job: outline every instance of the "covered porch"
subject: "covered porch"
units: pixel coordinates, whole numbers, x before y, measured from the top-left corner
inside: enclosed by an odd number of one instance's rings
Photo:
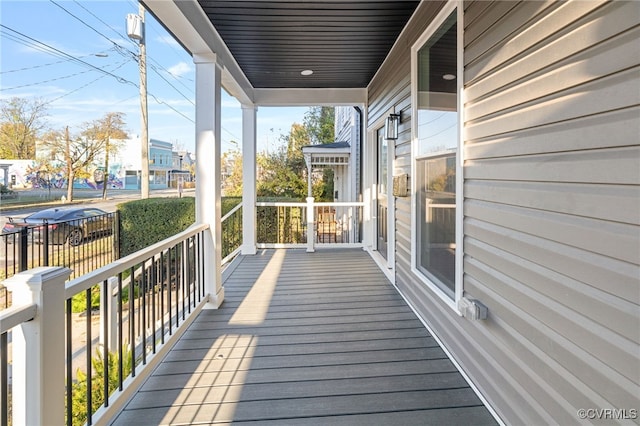
[[[354,249],[317,250],[312,254],[300,249],[261,250],[254,256],[242,256],[235,260],[224,274],[225,300],[218,310],[202,310],[185,333],[116,418],[114,425],[147,424],[203,424],[259,422],[266,424],[474,424],[496,424],[494,419],[444,352],[366,252]]]

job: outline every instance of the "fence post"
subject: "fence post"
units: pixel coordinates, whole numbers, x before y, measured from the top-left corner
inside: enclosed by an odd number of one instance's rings
[[[120,211],[116,210],[114,213],[114,218],[112,227],[113,239],[113,257],[112,261],[120,259],[120,229],[121,231],[120,222]]]
[[[28,270],[28,227],[26,226],[20,229],[20,253],[19,270],[20,272]]]
[[[16,306],[33,303],[37,305],[37,313],[34,319],[14,328],[12,337],[13,351],[12,398],[12,419],[14,425],[65,424],[65,369],[60,367],[65,365],[65,282],[69,277],[72,270],[62,267],[39,267],[19,273],[3,282],[13,293],[13,302]]]
[[[107,279],[107,293],[109,297],[107,302],[107,316],[100,315],[100,337],[99,341],[101,345],[105,346],[112,352],[117,346],[118,318],[117,314],[118,302],[118,295],[116,290],[118,285],[118,277],[111,277]],[[108,325],[108,335],[104,336],[104,322],[106,321]],[[100,285],[100,294],[104,296],[105,292],[103,288],[101,287],[105,285],[104,280]],[[104,303],[101,299],[101,304]]]
[[[44,262],[43,266],[49,266],[49,246],[50,242],[49,237],[49,225],[47,219],[43,220],[44,234],[42,234],[43,242],[43,252]]]
[[[314,216],[315,213],[314,208],[314,197],[306,197],[307,205],[307,240],[307,247],[306,252],[310,253],[315,251],[314,246],[315,241]]]

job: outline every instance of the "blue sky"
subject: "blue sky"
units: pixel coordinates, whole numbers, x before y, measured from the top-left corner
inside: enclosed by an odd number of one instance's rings
[[[128,13],[138,13],[138,3],[133,0],[93,1],[82,0],[44,1],[2,0],[0,6],[0,98],[41,98],[49,103],[47,120],[51,128],[61,129],[68,125],[73,132],[83,123],[101,118],[108,112],[121,112],[125,114],[128,132],[138,136],[140,129],[139,67],[135,59],[138,52],[138,45],[127,38],[125,18]],[[171,142],[181,148],[194,151],[194,135],[195,69],[191,57],[164,29],[150,14],[146,12],[147,72],[148,83],[149,137]],[[274,147],[279,136],[288,132],[292,123],[302,121],[306,108],[258,108],[258,151]],[[241,109],[239,103],[223,91],[222,124],[223,151],[234,148],[230,141],[241,143]]]

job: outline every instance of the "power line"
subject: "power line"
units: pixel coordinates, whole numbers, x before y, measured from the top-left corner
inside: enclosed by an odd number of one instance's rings
[[[123,36],[115,29],[105,22],[98,16],[88,9],[86,7],[76,0],[74,0],[74,2],[97,20],[110,29],[119,37]],[[125,39],[134,46],[136,46],[136,43],[129,39]]]
[[[112,77],[121,84],[129,84],[139,89],[139,85],[103,69],[93,65],[45,43],[31,37],[5,25],[0,22],[0,27],[17,35],[4,32],[6,37],[20,43],[56,57],[64,58],[95,70]],[[149,92],[147,93],[158,103],[166,106],[189,121],[195,124],[195,121],[176,109],[166,102],[161,100],[153,94]],[[114,43],[115,46],[122,47]]]
[[[48,66],[56,65],[61,63],[68,62],[72,59],[67,58],[59,61],[43,64],[41,64],[23,68],[10,70],[0,71],[0,74],[4,74],[8,73],[19,72],[27,71]],[[82,56],[79,56],[79,58],[83,58],[88,57],[94,55],[86,55]],[[105,51],[101,52],[99,53],[105,53],[103,52]]]
[[[85,70],[72,74],[58,77],[38,82],[25,84],[17,86],[11,87],[3,87],[3,90],[12,90],[35,86],[43,84],[66,79],[93,71],[91,70]]]
[[[124,47],[119,45],[94,27],[89,24],[82,19],[71,12],[60,4],[53,0],[48,0],[52,3],[77,20],[87,27],[89,28],[105,39],[109,42],[116,46],[126,50]]]
[[[57,6],[71,16],[113,44],[117,51],[123,55],[126,53],[132,56],[137,56],[135,53],[118,44],[79,17],[74,14],[54,0],[50,0],[50,2]],[[188,101],[195,105],[195,103],[179,90],[160,73],[155,66],[150,64],[150,66],[154,72],[172,88]],[[96,16],[83,6],[81,7],[95,17]],[[158,66],[170,74],[168,71],[158,64]],[[107,24],[100,20],[104,25],[111,29]],[[148,58],[153,61],[157,63],[153,58]],[[74,2],[79,4],[77,1]],[[117,31],[113,30],[117,33]]]
[[[102,75],[97,78],[73,90],[69,91],[62,95],[47,102],[45,103],[49,104],[53,103],[58,100],[69,95],[78,91],[96,82],[101,79],[106,77],[106,75]]]
[[[150,64],[150,66],[155,73],[177,92],[193,105],[195,106],[195,103],[190,98],[185,95],[179,90],[162,75],[154,66]]]
[[[93,80],[73,90],[69,91],[62,95],[58,97],[53,99],[46,104],[48,104],[52,103],[62,98],[72,94],[90,85],[107,76],[108,75],[104,74]],[[128,62],[123,62],[117,67],[112,70],[114,71],[120,68],[126,64]]]
[[[21,38],[13,34],[9,33],[5,31],[0,31],[0,33],[6,38],[17,43],[27,47],[50,55],[58,58],[62,58],[74,61],[76,58],[63,55],[49,49],[45,49],[44,47]],[[0,27],[5,27],[4,25],[0,24]],[[10,28],[6,27],[12,31]]]
[[[38,40],[24,34],[5,25],[0,23],[0,27],[1,27],[18,35],[24,39],[23,43],[32,47],[34,46],[44,52],[58,57],[67,58],[72,61],[98,71],[111,76],[117,80],[118,82],[130,84],[137,86],[135,84],[125,79],[93,65],[87,62]]]

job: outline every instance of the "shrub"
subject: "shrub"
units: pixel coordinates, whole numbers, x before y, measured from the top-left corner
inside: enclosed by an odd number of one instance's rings
[[[193,224],[195,220],[195,199],[190,197],[182,198],[153,198],[133,201],[117,205],[120,212],[120,253],[123,257],[174,235],[184,230]]]
[[[13,198],[17,198],[17,193],[6,186],[2,184],[0,184],[0,198],[4,198],[8,199]]]
[[[71,424],[77,426],[84,425],[88,419],[87,412],[87,393],[88,377],[86,373],[79,370],[77,372],[77,380],[72,386],[72,410],[73,416]],[[92,394],[92,403],[91,412],[95,413],[105,400],[104,390],[105,376],[105,364],[101,350],[97,350],[95,355],[92,360],[93,371],[91,384]],[[113,352],[109,352],[108,357],[108,363],[109,369],[107,381],[109,386],[109,394],[113,393],[118,387],[119,382],[118,365],[118,358],[117,354]],[[129,376],[132,370],[131,350],[126,349],[123,353],[123,368],[122,375],[123,379]]]
[[[222,197],[221,202],[221,216],[225,215],[237,205],[241,203],[242,201],[242,197],[228,196],[230,197]]]

